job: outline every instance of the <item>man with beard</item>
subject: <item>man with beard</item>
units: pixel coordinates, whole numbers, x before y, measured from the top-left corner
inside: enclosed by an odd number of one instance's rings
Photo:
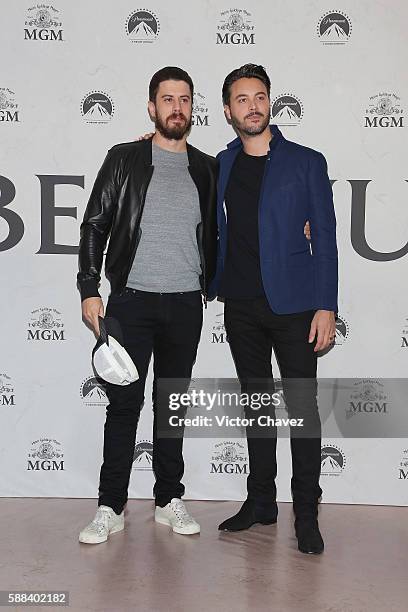
[[[280,369],[286,403],[290,416],[303,418],[305,426],[301,433],[291,430],[292,474],[291,484],[299,551],[320,554],[324,547],[317,520],[319,498],[322,492],[319,485],[321,458],[321,430],[316,397],[317,352],[326,348],[334,341],[337,306],[337,262],[336,225],[331,188],[324,156],[318,152],[285,139],[276,125],[269,126],[270,108],[270,80],[262,66],[247,64],[226,76],[222,91],[225,115],[239,136],[219,156],[218,203],[217,210],[219,241],[217,272],[218,295],[225,299],[225,327],[230,347],[242,388],[246,391],[273,391],[271,356],[273,347]],[[256,523],[271,524],[277,521],[276,486],[276,428],[271,428],[267,435],[255,427],[247,429],[250,474],[247,481],[248,496],[238,513],[221,524],[219,530],[235,531],[246,529]],[[302,230],[306,219],[310,219],[311,249]]]
[[[154,487],[156,522],[171,526],[176,533],[192,534],[200,532],[200,526],[189,514],[181,498],[184,493],[183,477],[182,433],[172,438],[157,436],[157,381],[161,378],[190,379],[202,327],[202,297],[206,300],[209,283],[214,276],[216,255],[216,161],[185,142],[191,126],[193,91],[193,84],[189,75],[178,67],[166,67],[156,73],[150,81],[148,111],[157,128],[154,138],[117,145],[110,149],[96,179],[81,226],[78,282],[81,294],[83,319],[99,334],[98,316],[104,316],[103,303],[98,291],[104,249],[110,235],[104,270],[112,286],[105,313],[118,321],[122,329],[125,348],[138,369],[140,379],[126,386],[107,384],[108,405],[104,433],[103,462],[100,473],[98,510],[92,522],[80,532],[79,541],[86,543],[99,543],[107,540],[108,535],[124,529],[124,512],[133,460],[137,425],[144,398],[145,382],[151,355],[154,359],[153,406],[153,468],[156,479]]]

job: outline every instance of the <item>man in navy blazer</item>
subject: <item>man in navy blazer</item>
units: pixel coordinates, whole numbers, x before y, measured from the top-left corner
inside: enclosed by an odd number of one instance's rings
[[[242,387],[254,391],[274,388],[271,361],[272,347],[279,365],[289,414],[305,417],[306,429],[301,433],[291,430],[292,474],[291,484],[299,551],[320,554],[324,547],[317,520],[318,501],[322,491],[319,485],[321,453],[321,431],[316,398],[317,352],[327,348],[334,341],[338,278],[337,267],[336,222],[326,160],[320,152],[287,140],[276,125],[270,125],[270,80],[262,66],[248,64],[228,74],[223,85],[223,101],[226,118],[238,135],[219,155],[218,204],[218,244],[217,273],[213,288],[225,302],[225,327],[231,351]],[[238,513],[221,524],[218,529],[230,531],[245,529],[256,523],[275,523],[277,519],[276,488],[276,428],[270,428],[267,435],[255,427],[247,431],[250,473],[247,483],[248,497]],[[311,240],[309,244],[303,230],[306,220],[310,220]]]

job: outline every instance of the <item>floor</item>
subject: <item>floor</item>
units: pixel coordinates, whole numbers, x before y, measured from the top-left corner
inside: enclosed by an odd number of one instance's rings
[[[233,502],[187,502],[188,508],[201,525],[201,534],[193,536],[178,535],[152,521],[153,502],[146,500],[130,500],[127,507],[125,531],[111,536],[108,542],[97,545],[78,544],[78,532],[94,516],[96,501],[89,499],[0,499],[1,550],[0,563],[0,590],[69,590],[70,603],[67,609],[76,612],[178,611],[217,612],[275,611],[280,612],[408,612],[408,525],[406,508],[377,506],[323,505],[320,510],[320,524],[326,548],[322,555],[304,555],[297,550],[291,504],[280,503],[278,525],[256,526],[245,532],[230,534],[217,531],[218,523],[236,511],[240,504]],[[56,610],[61,608],[36,606],[36,610]],[[22,611],[30,608],[18,606],[10,609]]]

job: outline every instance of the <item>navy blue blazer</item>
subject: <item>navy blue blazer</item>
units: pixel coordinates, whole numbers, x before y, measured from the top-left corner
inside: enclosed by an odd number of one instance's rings
[[[276,314],[284,314],[321,309],[337,312],[338,264],[336,237],[336,223],[331,186],[327,172],[327,164],[325,158],[320,152],[285,139],[277,126],[271,124],[272,140],[266,163],[259,204],[259,241],[261,274],[265,293],[271,308]],[[228,224],[224,199],[225,192],[234,161],[243,145],[239,137],[227,145],[227,149],[218,154],[219,172],[217,191],[218,248],[216,277],[210,288],[209,298],[215,298],[223,270],[226,254]],[[308,219],[311,227],[311,244],[304,235],[304,225]]]

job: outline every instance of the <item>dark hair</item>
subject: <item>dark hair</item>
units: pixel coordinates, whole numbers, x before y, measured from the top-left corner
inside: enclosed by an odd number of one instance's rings
[[[189,85],[191,93],[191,97],[193,100],[194,88],[193,81],[187,72],[178,67],[168,66],[161,69],[155,73],[151,79],[149,86],[149,101],[155,102],[158,89],[161,82],[169,80],[184,81]]]
[[[252,64],[246,64],[230,72],[225,79],[222,89],[222,98],[224,104],[229,105],[231,85],[236,81],[242,78],[257,78],[263,82],[267,90],[268,97],[270,97],[271,82],[263,66]]]

